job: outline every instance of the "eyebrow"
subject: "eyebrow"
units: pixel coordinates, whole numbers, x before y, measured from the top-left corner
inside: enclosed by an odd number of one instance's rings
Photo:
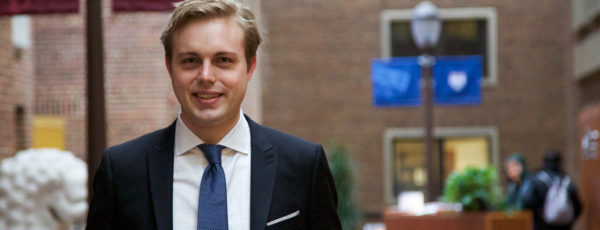
[[[230,52],[222,51],[224,52],[219,52],[215,55],[217,56],[228,55],[232,55],[237,57],[238,55],[238,54],[234,52]]]
[[[177,57],[186,56],[184,55],[197,56],[202,56],[197,53],[198,52],[191,51],[189,52],[183,52],[176,55]],[[221,51],[223,52],[218,52],[214,55],[216,56],[231,55],[232,55],[236,57],[238,56],[238,54],[234,52]]]
[[[177,57],[181,57],[186,55],[197,56],[201,56],[196,52],[181,52],[183,53],[179,53],[178,52]]]

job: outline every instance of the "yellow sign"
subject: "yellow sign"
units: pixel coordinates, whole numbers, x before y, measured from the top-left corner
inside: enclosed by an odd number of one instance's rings
[[[61,116],[38,115],[33,117],[33,148],[56,148],[61,150],[65,150],[65,118]]]

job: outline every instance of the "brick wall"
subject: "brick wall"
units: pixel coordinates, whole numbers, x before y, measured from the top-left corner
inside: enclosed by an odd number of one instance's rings
[[[33,17],[33,43],[35,55],[35,115],[56,115],[63,116],[66,122],[65,133],[66,149],[81,157],[85,156],[86,148],[85,115],[86,111],[85,84],[85,41],[82,16],[77,14],[38,15]]]
[[[11,86],[12,86],[13,74],[12,58],[13,56],[11,38],[11,29],[10,18],[4,17],[0,19],[0,73],[0,125],[0,159],[12,155],[16,148],[15,138],[12,134],[12,130],[14,129],[13,102]]]
[[[423,111],[418,108],[400,108],[376,109],[371,105],[370,58],[380,57],[380,12],[385,9],[409,9],[415,6],[413,1],[367,1],[361,0],[339,1],[318,1],[308,0],[290,1],[262,0],[262,13],[269,32],[265,48],[266,66],[263,89],[264,123],[271,126],[320,143],[334,140],[348,147],[359,167],[358,172],[362,207],[368,212],[379,213],[384,207],[383,174],[383,129],[394,127],[420,127],[423,123]],[[462,0],[434,1],[438,7],[494,7],[498,14],[498,84],[483,89],[483,103],[479,106],[436,107],[434,111],[436,127],[475,126],[495,126],[499,131],[501,160],[513,151],[523,152],[532,167],[540,166],[543,151],[549,148],[563,149],[565,142],[565,104],[562,84],[570,74],[566,53],[570,52],[568,34],[558,31],[569,31],[569,2],[554,0],[539,4],[512,0],[490,1]]]
[[[169,78],[164,66],[163,51],[159,40],[161,31],[168,19],[168,13],[113,13],[110,8],[110,1],[103,1],[104,35],[105,92],[107,128],[107,141],[109,146],[121,143],[153,130],[167,126],[175,118],[177,110],[176,99],[172,93]],[[82,157],[87,156],[86,109],[85,31],[84,26],[84,14],[69,14],[67,15],[50,15],[36,16],[34,21],[36,74],[36,114],[56,114],[66,117],[66,148]]]
[[[32,47],[14,47],[13,68],[14,78],[12,82],[13,96],[13,106],[14,122],[15,126],[12,134],[15,135],[16,146],[17,150],[21,150],[29,148],[32,146],[32,134],[33,130],[32,123],[32,117],[34,110],[35,83],[34,78],[35,65],[34,60],[34,51]]]
[[[105,21],[105,53],[107,117],[108,129],[108,144],[112,145],[123,142],[159,128],[165,127],[173,121],[178,110],[176,99],[172,91],[170,80],[164,61],[164,53],[160,40],[160,35],[168,20],[168,13],[157,12],[159,13],[127,13],[111,14]]]
[[[2,17],[0,21],[0,112],[0,160],[4,158],[12,156],[18,151],[30,147],[31,143],[31,120],[33,92],[33,75],[32,48],[17,48],[13,46],[11,38],[12,31],[11,24],[11,17]]]

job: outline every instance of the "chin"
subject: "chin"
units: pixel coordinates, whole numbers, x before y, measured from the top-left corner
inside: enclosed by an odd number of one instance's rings
[[[193,114],[194,123],[201,125],[213,125],[218,124],[225,120],[225,116],[221,113],[217,111],[203,111],[201,112],[197,112]]]

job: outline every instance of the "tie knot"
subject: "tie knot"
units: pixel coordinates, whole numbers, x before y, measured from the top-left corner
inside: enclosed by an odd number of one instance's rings
[[[221,151],[224,147],[220,145],[210,144],[202,144],[198,146],[202,151],[204,154],[209,164],[220,164],[221,162]]]

